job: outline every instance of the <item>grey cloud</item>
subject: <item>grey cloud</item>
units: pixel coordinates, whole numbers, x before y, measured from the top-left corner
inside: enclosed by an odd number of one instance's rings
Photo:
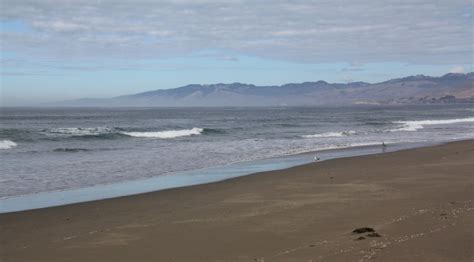
[[[368,0],[276,1],[262,0],[258,1],[182,0],[157,1],[145,0],[105,1],[1,0],[0,19],[4,21],[20,21],[31,27],[31,32],[2,32],[2,51],[11,51],[32,57],[37,56],[58,59],[72,59],[122,58],[126,59],[149,58],[158,58],[177,55],[184,56],[203,50],[219,49],[259,57],[313,63],[359,61],[364,63],[373,62],[439,63],[462,64],[471,63],[473,43],[472,14],[472,0],[433,1],[429,0],[394,0],[376,1]]]

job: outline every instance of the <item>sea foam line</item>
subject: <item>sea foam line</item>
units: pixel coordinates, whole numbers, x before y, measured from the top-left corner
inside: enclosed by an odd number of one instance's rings
[[[474,123],[474,117],[469,117],[471,118],[454,119],[438,120],[425,120],[403,121],[396,121],[392,123],[403,125],[399,128],[390,130],[391,132],[404,131],[416,131],[430,125],[443,125],[447,124],[464,123]]]

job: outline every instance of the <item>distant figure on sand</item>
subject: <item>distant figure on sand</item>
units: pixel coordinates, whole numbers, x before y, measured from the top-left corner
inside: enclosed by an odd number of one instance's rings
[[[385,154],[386,151],[386,145],[383,141],[382,143],[382,149]]]

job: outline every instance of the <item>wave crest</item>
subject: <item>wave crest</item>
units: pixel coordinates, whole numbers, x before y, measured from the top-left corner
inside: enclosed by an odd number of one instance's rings
[[[197,135],[201,135],[205,129],[201,128],[191,128],[193,129],[175,130],[164,131],[152,132],[121,132],[121,135],[122,134],[133,137],[144,138],[159,138],[164,139],[181,137]]]
[[[394,129],[390,130],[391,132],[404,131],[418,131],[416,130],[422,129],[426,126],[431,125],[441,125],[459,123],[469,123],[473,122],[474,124],[474,117],[470,117],[472,118],[453,119],[439,120],[425,120],[403,121],[396,121],[392,123],[396,124],[401,125],[401,127]]]
[[[0,143],[0,150],[5,149],[10,149],[16,147],[17,145],[16,143],[10,140],[1,140]]]
[[[113,128],[105,127],[100,127],[84,128],[78,127],[80,128],[56,128],[47,130],[48,135],[59,136],[94,136],[113,133],[114,129]]]
[[[69,153],[83,152],[90,151],[89,149],[79,148],[57,148],[52,151],[57,152],[71,152]]]
[[[120,128],[100,127],[93,127],[91,128],[59,128],[44,130],[47,135],[54,138],[68,138],[72,137],[81,138],[95,138],[110,139],[117,138],[121,136],[129,137],[146,138],[161,138],[163,139],[197,135],[201,135],[205,132],[214,133],[219,133],[222,131],[211,129],[197,128],[177,130],[159,131],[126,131]]]
[[[306,138],[324,138],[339,137],[343,137],[352,135],[356,134],[356,131],[344,131],[342,132],[332,132],[322,133],[310,135],[304,135],[301,137]]]

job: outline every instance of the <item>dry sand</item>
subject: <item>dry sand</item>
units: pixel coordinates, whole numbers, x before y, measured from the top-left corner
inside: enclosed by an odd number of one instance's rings
[[[0,261],[249,261],[473,261],[473,231],[474,205],[473,201],[474,153],[474,141],[463,141],[439,146],[375,155],[332,160],[271,172],[267,172],[222,182],[100,201],[0,215]],[[373,228],[382,237],[370,237],[365,234],[353,234],[352,230],[364,226]],[[362,235],[365,239],[355,240]]]

